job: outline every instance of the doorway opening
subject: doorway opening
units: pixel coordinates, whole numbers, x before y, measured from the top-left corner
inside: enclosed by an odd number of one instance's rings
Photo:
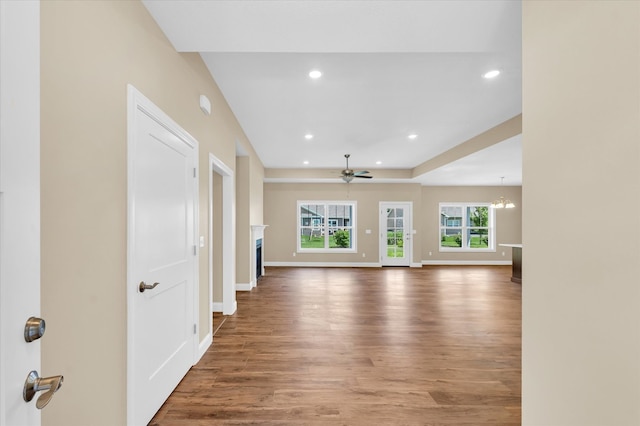
[[[211,312],[220,312],[224,315],[232,315],[237,310],[237,304],[235,292],[235,248],[233,243],[235,239],[235,230],[233,206],[234,194],[234,171],[214,155],[209,152],[209,242],[208,246],[209,252],[209,282],[210,308]]]

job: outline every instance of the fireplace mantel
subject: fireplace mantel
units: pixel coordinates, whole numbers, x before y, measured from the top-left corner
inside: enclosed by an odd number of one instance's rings
[[[258,275],[257,270],[259,264],[261,269],[260,275],[265,275],[264,264],[264,230],[269,225],[251,225],[251,239],[252,243],[251,256],[251,289],[257,286]],[[256,249],[258,240],[262,240],[261,258],[259,263],[257,257],[257,251]]]
[[[252,234],[252,238],[254,242],[258,239],[264,237],[264,229],[269,225],[251,225]]]

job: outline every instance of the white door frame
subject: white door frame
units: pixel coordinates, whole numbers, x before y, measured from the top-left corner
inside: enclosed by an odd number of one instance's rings
[[[379,244],[380,250],[379,254],[381,266],[412,266],[413,246],[413,202],[410,201],[402,202],[380,201],[379,204],[379,211],[380,215],[379,224],[379,233],[380,237]],[[386,248],[387,250],[386,237],[387,224],[386,221],[386,209],[391,207],[402,207],[408,209],[409,213],[409,220],[405,220],[403,223],[405,232],[404,233],[403,244],[405,256],[403,262],[384,263],[383,260],[386,256]]]
[[[30,316],[40,316],[40,93],[40,2],[0,1],[0,250],[0,425],[17,424],[28,426],[41,425],[41,411],[35,407],[35,400],[27,403],[23,400],[22,393],[24,383],[29,371],[36,370],[42,375],[53,375],[50,371],[41,372],[41,355],[40,340],[29,343],[25,342],[22,332],[26,321]],[[59,392],[64,392],[67,382]]]
[[[127,424],[133,424],[135,406],[134,371],[135,367],[133,350],[135,338],[133,331],[134,306],[133,298],[140,296],[133,278],[133,254],[132,243],[135,229],[131,226],[134,216],[132,198],[134,194],[132,181],[128,178],[127,237],[127,279],[126,283],[127,307]],[[133,176],[133,163],[136,134],[136,114],[140,110],[183,140],[194,146],[196,160],[194,166],[198,176],[198,144],[196,140],[158,107],[133,86],[127,85],[128,99],[127,117],[128,129],[128,176]],[[193,263],[194,285],[193,292],[193,324],[199,324],[199,256],[198,244],[194,244],[196,258]],[[198,179],[194,179],[194,228],[193,242],[198,241],[199,229],[199,198]],[[193,365],[199,360],[199,334],[194,332],[192,342]]]
[[[234,174],[233,170],[213,154],[209,152],[209,260],[209,290],[211,311],[214,312],[213,299],[213,172],[222,176],[222,226],[223,230],[222,241],[223,285],[222,315],[233,315],[237,309],[235,286],[236,253],[235,242],[235,233]]]

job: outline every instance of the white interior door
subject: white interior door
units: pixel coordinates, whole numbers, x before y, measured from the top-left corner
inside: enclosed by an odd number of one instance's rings
[[[27,343],[24,337],[24,329],[27,319],[32,316],[40,317],[40,192],[39,153],[40,141],[39,2],[0,1],[0,425],[40,425],[40,410],[36,409],[35,401],[25,402],[22,393],[26,378],[31,370],[40,370],[40,340]]]
[[[129,160],[129,185],[128,300],[129,304],[128,341],[128,415],[130,424],[147,424],[193,364],[197,343],[196,316],[197,250],[196,246],[197,200],[197,142],[130,86],[130,109]]]
[[[412,202],[406,202],[397,203],[390,202],[380,202],[380,257],[382,266],[410,266],[412,257]]]

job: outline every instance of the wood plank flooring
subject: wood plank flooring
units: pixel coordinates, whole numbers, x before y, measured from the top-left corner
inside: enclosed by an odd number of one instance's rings
[[[334,425],[520,425],[521,418],[521,285],[510,282],[511,266],[426,266],[422,268],[268,268],[254,291],[237,293],[238,312],[232,316],[214,318],[214,329],[219,327],[213,344],[198,364],[193,367],[153,419],[151,425]]]

